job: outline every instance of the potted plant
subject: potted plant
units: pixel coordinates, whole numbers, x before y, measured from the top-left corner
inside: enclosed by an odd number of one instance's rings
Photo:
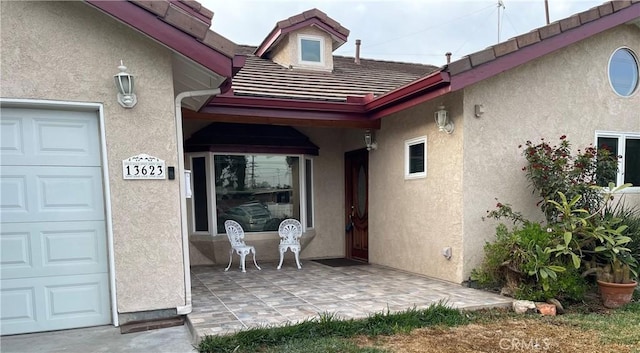
[[[605,307],[614,308],[629,303],[638,284],[637,280],[638,276],[639,262],[629,247],[632,238],[624,234],[628,229],[621,218],[611,217],[599,217],[585,234],[587,238],[584,254],[591,256],[591,260],[585,263],[587,268],[584,274],[595,274],[603,303]],[[628,186],[626,184],[616,189],[612,183],[609,188],[612,192]],[[611,200],[610,194],[606,200]]]

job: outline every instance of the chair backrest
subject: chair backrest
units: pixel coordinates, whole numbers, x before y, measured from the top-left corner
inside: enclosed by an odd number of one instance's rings
[[[241,246],[245,246],[244,237],[244,231],[242,227],[238,222],[232,220],[228,220],[224,223],[227,236],[230,243],[232,247]]]
[[[302,234],[302,225],[298,220],[294,219],[286,219],[281,222],[279,226],[278,233],[281,239],[279,244],[299,244],[299,239]]]

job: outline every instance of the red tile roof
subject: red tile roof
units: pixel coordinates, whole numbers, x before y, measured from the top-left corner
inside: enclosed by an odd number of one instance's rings
[[[625,1],[611,1],[468,55],[439,69],[425,65],[418,65],[413,68],[423,67],[424,72],[406,71],[404,77],[415,75],[413,79],[395,81],[400,87],[389,90],[389,86],[383,85],[376,90],[376,77],[384,77],[380,71],[385,69],[385,65],[408,65],[395,67],[399,72],[416,64],[392,63],[363,59],[365,65],[353,68],[352,60],[335,56],[334,68],[350,73],[342,77],[331,86],[330,81],[338,79],[331,73],[313,73],[286,69],[262,59],[249,57],[246,66],[235,81],[236,95],[217,96],[202,112],[231,118],[235,121],[242,116],[250,117],[254,122],[261,118],[284,124],[288,119],[300,124],[303,119],[328,125],[356,126],[378,128],[372,124],[381,118],[479,82],[600,33],[624,24],[634,24],[640,27],[640,0]],[[367,91],[371,92],[386,92],[373,99],[364,99],[358,103],[344,99],[350,94],[362,94]],[[250,52],[250,48],[240,47],[240,52]],[[367,82],[372,82],[370,87],[358,86]],[[276,73],[281,77],[266,77]],[[265,66],[266,70],[255,70]],[[315,92],[319,86],[321,92]],[[354,92],[345,92],[353,88]]]
[[[590,23],[604,18],[632,6],[637,6],[640,0],[636,0],[624,1],[618,0],[604,3],[601,5],[560,20],[497,44],[480,51],[470,54],[448,65],[448,69],[451,75],[454,76],[507,55],[520,51],[529,46],[540,44],[558,35],[574,33],[582,27],[586,27]],[[560,45],[556,45],[556,50],[567,45],[561,41],[558,41]],[[640,8],[635,11],[635,18],[640,17]],[[634,18],[634,11],[627,11],[629,17]],[[585,35],[580,35],[576,36],[577,40],[585,39]],[[619,24],[619,22],[613,21],[611,26]],[[538,56],[532,56],[527,59],[531,60]]]
[[[332,48],[335,50],[347,41],[350,31],[318,9],[312,9],[278,22],[274,28],[258,47],[256,48],[255,53],[258,57],[263,57],[285,37],[287,33],[302,28],[312,25],[325,31],[331,35],[333,39]]]
[[[298,69],[288,69],[268,59],[264,59],[249,54],[243,68],[234,78],[232,84],[233,93],[237,96],[250,96],[291,99],[333,101],[340,102],[346,102],[348,96],[362,97],[371,94],[378,96],[417,79],[439,68],[435,66],[365,59],[360,59],[360,64],[354,64],[354,57],[333,56],[333,72],[314,71]],[[247,53],[253,51],[253,47],[241,46],[239,52]]]
[[[243,59],[235,58],[236,44],[209,29],[214,13],[202,6],[199,2],[191,0],[144,0],[114,1],[86,0],[87,3],[97,8],[129,26],[145,34],[161,43],[222,76],[231,77],[236,70],[240,67]]]

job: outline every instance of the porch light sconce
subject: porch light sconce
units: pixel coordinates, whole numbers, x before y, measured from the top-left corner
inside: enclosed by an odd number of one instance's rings
[[[377,148],[377,143],[372,139],[374,139],[373,132],[372,134],[371,130],[367,129],[365,132],[364,138],[367,150],[369,151],[378,149]]]
[[[440,105],[434,115],[436,124],[437,124],[439,131],[443,131],[451,134],[454,130],[454,123],[449,119],[448,112],[445,108],[444,105]]]
[[[118,74],[114,75],[115,84],[118,91],[117,100],[120,105],[125,108],[133,108],[137,102],[137,98],[134,92],[134,76],[126,72],[127,67],[123,65],[122,60],[119,67],[117,68],[121,71]]]
[[[484,108],[482,104],[476,104],[474,107],[474,113],[476,118],[480,118],[484,112]]]

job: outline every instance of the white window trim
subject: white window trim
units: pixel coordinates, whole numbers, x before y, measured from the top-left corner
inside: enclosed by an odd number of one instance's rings
[[[215,193],[212,194],[212,190],[211,188],[213,184],[211,178],[213,171],[213,167],[211,162],[213,157],[212,153],[208,152],[198,152],[194,153],[188,153],[189,167],[191,171],[191,185],[193,191],[194,185],[193,180],[194,176],[193,171],[193,158],[205,158],[206,175],[207,195],[208,223],[208,231],[195,231],[195,214],[194,210],[195,206],[195,199],[192,191],[192,197],[186,201],[189,203],[191,212],[188,218],[189,225],[189,235],[212,235],[212,227],[216,226],[214,217],[210,217],[211,213],[215,206]]]
[[[319,36],[307,35],[300,34],[297,36],[298,52],[298,62],[302,65],[325,66],[324,49],[324,38]],[[319,41],[320,45],[320,62],[311,61],[307,61],[302,59],[302,39],[308,40]]]
[[[421,136],[416,138],[410,139],[405,141],[405,174],[405,179],[413,179],[426,178],[427,172],[427,136]],[[419,143],[424,143],[424,172],[410,173],[410,147]]]
[[[628,132],[600,131],[595,131],[594,146],[599,147],[597,143],[599,137],[610,138],[618,138],[618,155],[623,156],[619,161],[618,167],[618,171],[616,179],[616,186],[621,186],[624,182],[624,173],[625,173],[623,160],[624,162],[626,157],[625,155],[626,139],[629,138],[634,138],[640,139],[640,133]],[[620,191],[622,193],[640,193],[640,186],[635,186],[627,188]]]
[[[314,162],[313,158],[306,156],[304,158],[304,171],[301,175],[301,184],[304,191],[304,197],[301,197],[301,201],[304,200],[304,204],[301,207],[304,212],[305,222],[303,225],[303,230],[310,229],[314,229],[316,217],[315,216],[315,199],[313,190],[314,182]],[[306,161],[310,161],[311,169],[310,182],[311,190],[307,190],[306,179]],[[311,207],[310,214],[311,212],[311,226],[307,227],[308,220],[307,217],[307,193],[311,199],[310,203]]]
[[[626,96],[619,94],[613,85],[609,71],[611,66],[611,62],[615,53],[616,53],[620,50],[627,50],[632,56],[635,60],[637,70],[640,74],[640,60],[638,56],[635,51],[630,48],[625,46],[622,46],[615,49],[611,54],[607,63],[606,71],[609,84],[612,91],[616,96],[623,98],[630,98],[636,95],[640,89],[640,78],[638,78],[639,82],[638,81],[634,90],[631,94]]]

